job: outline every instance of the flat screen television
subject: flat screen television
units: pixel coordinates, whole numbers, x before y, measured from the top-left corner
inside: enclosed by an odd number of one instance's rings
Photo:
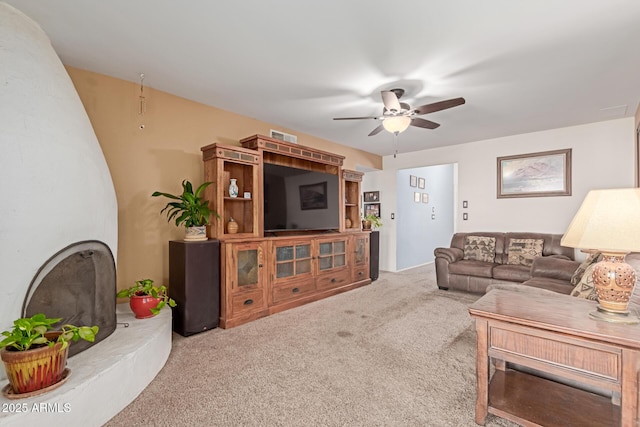
[[[264,225],[265,233],[272,233],[280,231],[326,231],[339,229],[339,180],[337,175],[285,166],[264,163],[263,167],[264,175]]]

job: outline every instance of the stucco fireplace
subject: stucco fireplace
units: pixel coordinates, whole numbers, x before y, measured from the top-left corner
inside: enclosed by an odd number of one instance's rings
[[[48,393],[20,401],[32,409],[34,404],[70,409],[67,413],[45,413],[29,411],[18,413],[0,412],[0,425],[32,425],[36,422],[52,425],[101,425],[133,400],[155,376],[165,363],[171,348],[171,314],[169,310],[148,321],[136,322],[128,307],[116,306],[117,210],[116,195],[108,166],[90,122],[71,80],[46,35],[36,23],[11,6],[0,1],[0,87],[0,294],[0,330],[9,329],[14,319],[39,312],[51,317],[62,317],[64,322],[99,326],[98,342],[90,347],[79,342],[71,345],[70,378],[64,385]],[[0,367],[0,384],[6,384],[6,373]],[[136,369],[140,360],[146,360],[143,369]],[[8,399],[0,396],[0,403],[9,403]]]

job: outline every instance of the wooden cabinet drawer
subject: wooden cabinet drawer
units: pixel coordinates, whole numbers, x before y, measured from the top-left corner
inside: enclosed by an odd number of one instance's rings
[[[232,297],[232,316],[235,317],[247,312],[259,310],[265,307],[265,302],[262,288],[254,291],[238,293]]]
[[[369,267],[365,266],[363,267],[354,268],[352,274],[352,281],[355,282],[362,280],[368,279],[370,274]]]
[[[344,270],[324,274],[316,279],[316,288],[319,290],[328,289],[345,285],[351,283],[350,276],[350,272],[346,269],[342,269]]]
[[[294,299],[307,294],[315,290],[315,284],[313,280],[305,280],[301,281],[297,281],[293,283],[286,285],[273,287],[272,291],[273,303],[277,304],[278,303],[287,300]]]

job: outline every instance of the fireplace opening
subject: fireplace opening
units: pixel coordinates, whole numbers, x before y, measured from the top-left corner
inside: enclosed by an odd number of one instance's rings
[[[93,343],[81,340],[72,344],[69,348],[70,357],[96,344],[106,338],[116,329],[116,275],[114,258],[108,246],[101,241],[83,241],[72,244],[61,250],[44,263],[31,282],[22,309],[23,318],[42,312],[49,318],[63,318],[57,326],[69,323],[78,326],[99,326],[99,331]]]

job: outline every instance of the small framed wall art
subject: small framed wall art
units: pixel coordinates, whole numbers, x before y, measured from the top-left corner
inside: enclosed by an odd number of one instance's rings
[[[369,192],[364,192],[364,202],[367,203],[373,202],[377,202],[380,200],[379,197],[379,191],[371,191]]]
[[[428,203],[429,201],[429,197],[428,193],[422,193],[422,203]]]
[[[425,188],[425,179],[423,178],[418,178],[418,188],[423,189]]]
[[[410,186],[413,187],[417,187],[417,177],[413,175],[410,175]]]
[[[366,216],[370,214],[372,214],[376,216],[376,217],[380,217],[380,203],[372,203],[370,204],[365,204],[364,207],[364,215]]]
[[[417,192],[414,192],[414,202],[419,203],[421,202],[421,193]]]

